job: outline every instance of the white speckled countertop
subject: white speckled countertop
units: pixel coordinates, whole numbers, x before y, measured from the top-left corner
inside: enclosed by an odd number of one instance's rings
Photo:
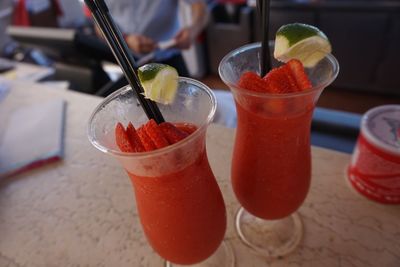
[[[3,126],[7,115],[18,106],[51,98],[62,98],[68,101],[64,160],[17,176],[0,181],[0,267],[87,266],[163,266],[163,262],[147,244],[138,221],[132,188],[129,179],[117,162],[92,147],[86,136],[86,125],[90,114],[101,98],[68,91],[47,89],[36,86],[27,87],[15,82],[10,94],[0,105],[0,121]],[[313,148],[313,179],[310,193],[300,210],[305,228],[304,237],[298,249],[284,258],[270,261],[254,255],[240,242],[234,230],[233,219],[238,206],[230,186],[230,160],[235,131],[212,124],[207,135],[207,145],[210,162],[223,192],[229,215],[227,237],[234,249],[238,266],[288,266],[292,267],[303,266],[354,266],[367,267],[371,266],[400,267],[400,206],[384,206],[365,199],[350,189],[344,178],[345,168],[350,159],[349,155],[318,148]]]

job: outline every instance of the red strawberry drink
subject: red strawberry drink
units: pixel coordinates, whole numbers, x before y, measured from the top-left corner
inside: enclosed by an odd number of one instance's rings
[[[267,256],[280,256],[286,254],[296,247],[301,238],[301,222],[299,216],[290,216],[301,206],[307,195],[310,185],[311,173],[310,128],[313,110],[316,102],[323,89],[333,81],[338,72],[338,65],[333,56],[329,55],[320,62],[314,68],[305,70],[301,62],[297,60],[292,60],[278,68],[278,63],[274,62],[276,67],[264,77],[259,77],[259,44],[250,44],[235,50],[226,56],[221,62],[219,71],[222,79],[231,89],[235,99],[238,118],[238,123],[233,154],[231,174],[233,188],[236,196],[243,208],[238,213],[236,224],[238,232],[243,241],[260,254]]]
[[[273,220],[284,218],[296,211],[305,199],[309,188],[311,175],[311,161],[309,133],[313,108],[320,91],[311,91],[312,85],[304,71],[302,63],[296,60],[291,60],[287,64],[272,70],[263,78],[253,72],[246,72],[242,74],[237,84],[238,90],[234,92],[237,96],[238,126],[232,166],[232,181],[234,190],[240,202],[247,211],[260,218]],[[267,97],[251,95],[252,93],[270,93]],[[258,96],[262,99],[252,99]]]
[[[154,120],[148,121],[140,107],[136,103],[136,99],[132,90],[128,87],[123,88],[109,96],[94,112],[89,125],[89,134],[91,142],[99,149],[116,157],[126,170],[132,182],[135,194],[137,207],[144,233],[153,249],[161,256],[171,262],[181,264],[192,264],[205,260],[217,250],[223,239],[226,228],[226,213],[223,198],[209,164],[205,146],[205,136],[207,127],[214,115],[216,107],[215,97],[205,85],[191,79],[180,78],[178,92],[174,103],[167,105],[159,105],[161,112],[168,122],[158,125]]]

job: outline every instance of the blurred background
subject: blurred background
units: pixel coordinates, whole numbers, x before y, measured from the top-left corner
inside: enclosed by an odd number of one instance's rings
[[[326,33],[332,44],[333,52],[340,64],[340,73],[333,85],[326,89],[317,106],[338,110],[362,113],[374,106],[393,103],[400,104],[400,77],[398,70],[400,59],[400,0],[271,0],[270,39],[273,40],[276,30],[285,23],[300,22],[315,25]],[[37,0],[35,6],[29,6],[29,0],[0,0],[0,39],[1,71],[4,72],[10,68],[10,62],[22,62],[53,69],[49,74],[41,77],[40,82],[61,81],[67,84],[68,89],[96,95],[105,96],[115,89],[112,85],[117,81],[121,74],[112,54],[103,40],[96,35],[93,22],[82,0]],[[202,81],[214,89],[228,90],[218,76],[218,65],[223,56],[237,47],[260,40],[259,23],[254,1],[238,0],[206,0],[210,15],[207,25],[191,47],[182,53],[191,76]],[[190,24],[191,10],[184,1],[180,1],[179,15],[182,25]],[[27,7],[30,12],[23,12]]]

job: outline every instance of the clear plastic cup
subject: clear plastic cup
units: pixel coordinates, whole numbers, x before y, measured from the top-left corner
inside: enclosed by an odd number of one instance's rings
[[[328,55],[313,68],[306,70],[313,87],[309,90],[300,92],[284,94],[275,94],[255,92],[239,87],[238,82],[243,73],[249,71],[259,73],[261,44],[250,44],[239,48],[231,52],[222,59],[219,68],[220,77],[230,88],[234,96],[236,106],[238,122],[233,153],[231,176],[234,192],[242,207],[238,212],[236,218],[236,229],[243,242],[255,252],[266,257],[278,257],[289,253],[300,243],[302,235],[302,225],[300,217],[296,211],[306,198],[310,186],[311,174],[311,162],[310,129],[313,111],[316,103],[324,88],[333,82],[339,71],[339,64],[332,55]],[[277,66],[281,64],[274,61],[272,66]]]
[[[96,108],[89,121],[88,134],[91,143],[101,151],[112,156],[118,160],[131,179],[136,199],[136,204],[143,230],[149,243],[158,254],[166,260],[175,264],[194,264],[205,260],[231,266],[228,262],[233,261],[233,256],[228,246],[220,246],[226,230],[226,211],[222,195],[208,161],[205,144],[206,131],[209,124],[212,120],[216,109],[216,98],[210,89],[200,82],[187,78],[179,78],[178,92],[174,103],[167,105],[158,105],[166,121],[173,123],[190,123],[197,127],[196,131],[183,140],[167,147],[148,152],[136,153],[123,153],[116,147],[114,130],[116,125],[119,121],[126,126],[131,121],[136,128],[148,121],[132,89],[128,86],[120,89],[109,96]]]

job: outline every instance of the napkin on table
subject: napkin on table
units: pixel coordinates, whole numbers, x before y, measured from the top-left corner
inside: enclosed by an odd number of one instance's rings
[[[59,160],[63,157],[63,144],[66,102],[61,99],[54,99],[43,103],[39,103],[29,106],[22,106],[10,115],[10,116],[0,140],[0,178],[11,176],[31,169],[39,167],[47,163]]]

